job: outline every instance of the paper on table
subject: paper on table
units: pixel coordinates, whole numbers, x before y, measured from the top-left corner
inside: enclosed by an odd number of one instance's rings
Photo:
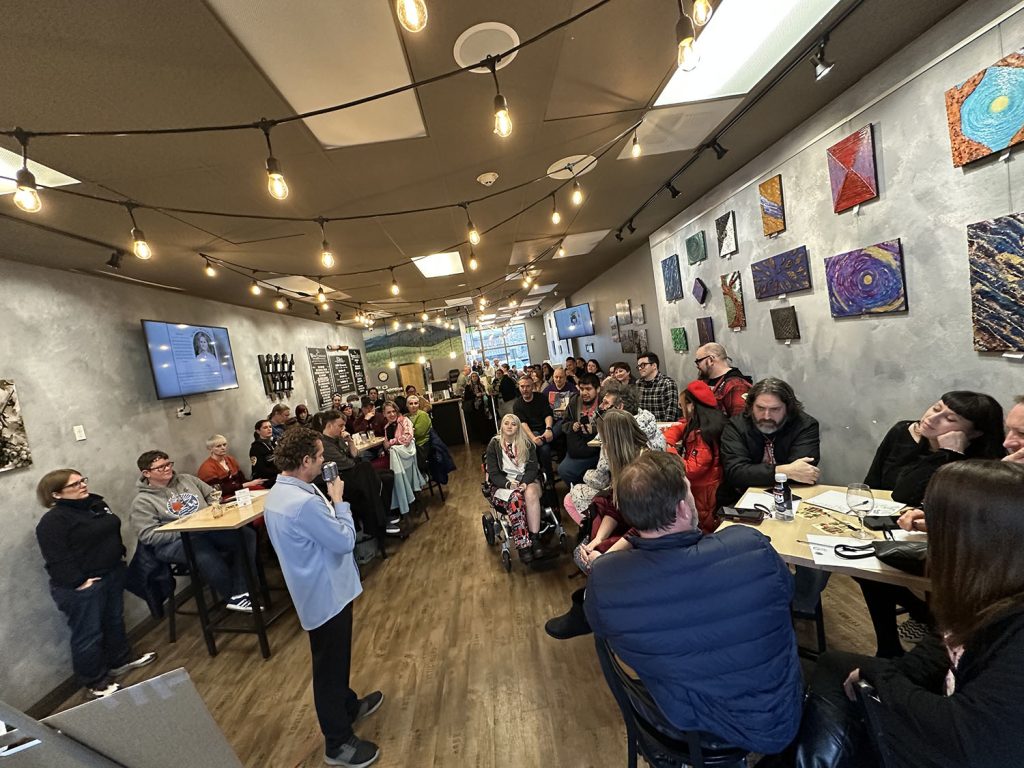
[[[899,570],[883,563],[874,557],[855,559],[842,558],[835,554],[835,546],[841,544],[860,546],[871,543],[850,537],[831,536],[808,534],[807,539],[816,565],[828,567],[851,567],[879,572],[902,573]]]
[[[849,514],[849,508],[846,502],[846,496],[845,492],[830,490],[810,498],[805,499],[806,502],[845,514]],[[905,504],[889,500],[876,498],[873,511],[869,516],[895,515],[905,508]]]
[[[748,490],[739,501],[736,506],[742,509],[753,509],[755,504],[760,504],[765,506],[770,510],[774,510],[774,496],[770,493],[757,490]]]

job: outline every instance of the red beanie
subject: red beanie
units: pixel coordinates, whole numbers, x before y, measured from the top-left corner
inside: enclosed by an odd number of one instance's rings
[[[686,389],[695,400],[709,407],[717,408],[717,401],[712,390],[705,382],[698,380],[694,380],[687,385]]]

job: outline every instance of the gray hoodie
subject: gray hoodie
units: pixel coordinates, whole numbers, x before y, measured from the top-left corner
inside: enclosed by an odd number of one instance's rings
[[[137,493],[131,507],[130,520],[132,527],[137,530],[140,541],[151,546],[165,545],[176,540],[181,535],[174,532],[156,532],[157,528],[167,523],[192,514],[208,504],[213,488],[193,475],[175,473],[167,487],[157,487],[150,485],[146,479],[141,477],[136,484]]]

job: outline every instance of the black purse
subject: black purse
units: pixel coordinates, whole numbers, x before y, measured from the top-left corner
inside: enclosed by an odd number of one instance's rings
[[[835,546],[835,554],[839,557],[845,559],[863,559],[873,557],[890,566],[913,575],[921,576],[925,575],[927,557],[927,542],[917,541],[875,541],[861,545],[850,545],[840,544]]]

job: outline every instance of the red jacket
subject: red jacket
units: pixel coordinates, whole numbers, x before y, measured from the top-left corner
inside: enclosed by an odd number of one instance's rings
[[[740,414],[746,409],[746,393],[752,388],[752,381],[735,368],[730,368],[716,383],[712,388],[720,410],[726,415],[730,417]]]
[[[696,504],[699,517],[699,526],[704,533],[712,533],[720,522],[715,514],[717,508],[716,494],[723,477],[723,469],[717,448],[713,448],[704,441],[699,430],[695,430],[688,437],[683,458],[686,472]],[[663,430],[668,452],[678,454],[677,444],[681,441],[686,428],[686,420],[681,420]]]

